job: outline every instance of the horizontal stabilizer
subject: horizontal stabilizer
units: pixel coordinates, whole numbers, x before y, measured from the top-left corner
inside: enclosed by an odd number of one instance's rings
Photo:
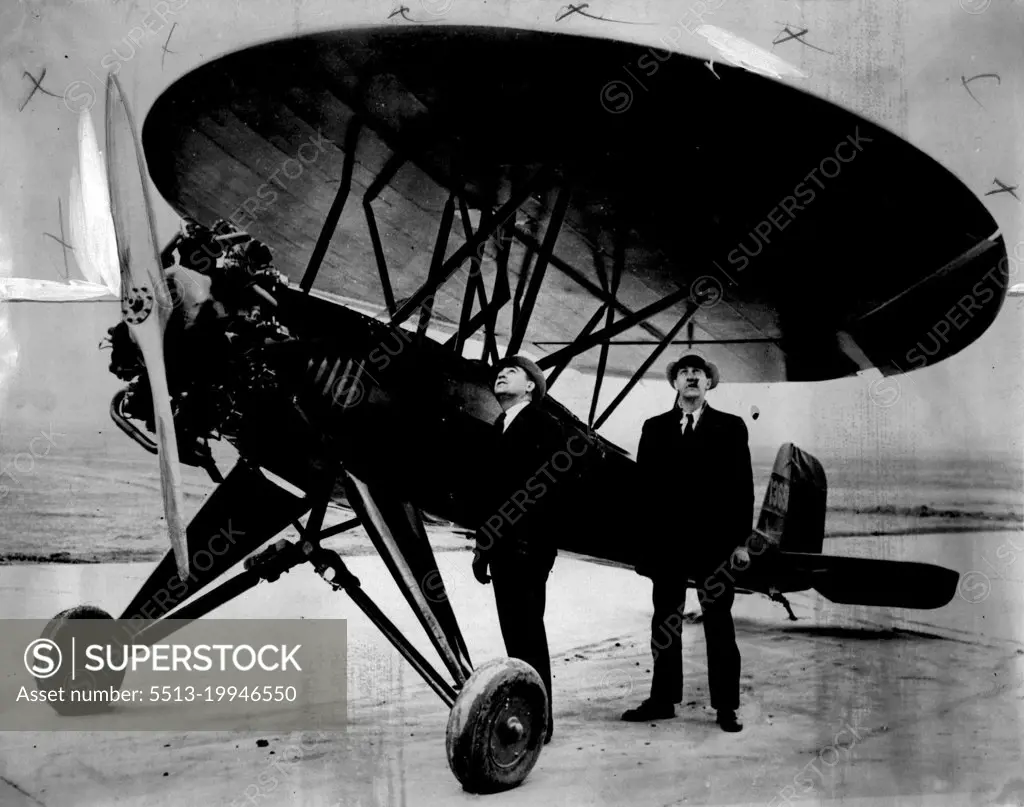
[[[923,609],[935,609],[947,605],[955,595],[960,574],[947,568],[925,563],[831,556],[805,553],[782,553],[779,558],[789,570],[808,580],[811,586],[829,600],[836,603]]]

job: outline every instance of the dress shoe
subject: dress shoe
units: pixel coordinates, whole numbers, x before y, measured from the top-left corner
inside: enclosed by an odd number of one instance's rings
[[[717,710],[717,722],[724,732],[738,732],[742,731],[743,726],[738,720],[734,710]]]
[[[625,721],[634,722],[643,722],[653,720],[675,718],[675,710],[673,704],[663,701],[656,701],[651,699],[647,699],[641,703],[638,707],[628,710],[622,715],[621,719]]]

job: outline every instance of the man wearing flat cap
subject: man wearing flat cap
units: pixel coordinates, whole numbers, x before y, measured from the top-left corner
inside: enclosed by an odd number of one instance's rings
[[[667,378],[677,394],[672,410],[645,421],[637,455],[640,480],[648,500],[643,509],[652,515],[649,532],[636,571],[653,580],[652,652],[654,659],[650,698],[621,716],[629,722],[672,718],[683,695],[682,639],[681,632],[688,580],[692,580],[700,603],[706,640],[710,702],[722,730],[735,732],[743,729],[736,716],[739,703],[740,659],[731,612],[734,595],[733,576],[750,563],[744,545],[751,532],[754,508],[753,478],[746,425],[741,418],[709,407],[704,396],[719,383],[718,367],[692,352],[669,365]]]
[[[547,689],[549,710],[546,743],[551,739],[551,672],[544,620],[547,579],[555,561],[559,526],[558,472],[551,470],[552,457],[567,447],[560,425],[539,406],[546,393],[546,381],[538,365],[523,356],[513,356],[498,363],[493,391],[503,410],[496,421],[485,474],[481,526],[476,535],[476,548],[472,565],[474,576],[481,583],[493,582],[498,617],[508,655],[530,664],[539,674]]]

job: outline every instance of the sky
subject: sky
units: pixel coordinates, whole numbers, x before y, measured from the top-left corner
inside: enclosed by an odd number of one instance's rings
[[[102,139],[102,89],[107,66],[116,65],[139,124],[158,93],[179,76],[219,54],[253,42],[317,28],[384,21],[396,5],[389,0],[346,4],[314,0],[219,3],[212,0],[171,0],[164,4],[117,0],[4,0],[0,5],[0,276],[60,280],[64,273],[64,252],[53,236],[67,235],[69,185],[77,160],[78,99],[99,96],[91,114]],[[991,210],[1010,249],[1024,258],[1024,206],[1007,193],[985,196],[996,176],[1010,185],[1021,181],[1024,136],[1023,4],[971,0],[937,3],[921,0],[881,6],[868,0],[841,4],[758,3],[723,0],[705,21],[769,49],[782,20],[809,30],[803,41],[831,53],[793,42],[773,49],[807,75],[789,82],[825,96],[898,132],[959,176]],[[959,355],[935,367],[887,380],[872,376],[811,384],[736,385],[727,380],[708,397],[712,405],[745,417],[753,446],[773,449],[786,440],[820,453],[901,455],[934,452],[1021,451],[1023,301],[1010,298],[989,332]],[[0,303],[0,435],[57,422],[70,431],[109,427],[108,402],[119,386],[97,345],[120,316],[117,302],[68,304]],[[576,32],[635,39],[664,47],[667,37],[689,52],[720,57],[692,29],[685,3],[612,1],[590,5],[609,18],[643,19],[648,25],[609,29],[609,24],[577,15],[569,22]],[[567,22],[555,23],[551,3],[528,0],[498,7],[483,0],[412,0],[407,16],[451,22],[506,24],[565,31]],[[630,451],[636,447],[642,419],[670,407],[673,395],[661,372],[674,354],[666,354],[601,432]],[[584,417],[589,404],[590,379],[569,373],[557,383],[553,394]],[[177,229],[177,216],[155,195],[159,241],[165,243]],[[607,383],[601,401],[610,401],[622,382]],[[71,278],[84,278],[72,253],[68,257]],[[0,441],[0,455],[19,450]],[[999,76],[969,82],[963,80],[986,73]]]

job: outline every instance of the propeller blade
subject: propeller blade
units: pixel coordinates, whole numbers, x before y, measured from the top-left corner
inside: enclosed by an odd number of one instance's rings
[[[171,296],[164,279],[146,176],[145,162],[128,102],[115,75],[109,74],[106,95],[106,169],[121,279],[122,316],[142,353],[151,388],[159,452],[161,483],[167,527],[180,578],[185,581],[190,575],[183,512],[182,485],[175,432],[164,360],[164,334],[172,307]]]

